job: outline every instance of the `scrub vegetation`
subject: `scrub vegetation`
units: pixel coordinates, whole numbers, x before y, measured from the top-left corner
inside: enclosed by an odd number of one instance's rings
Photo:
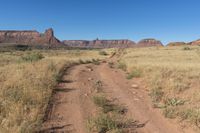
[[[72,65],[83,63],[89,63],[95,61],[95,63],[100,59],[105,58],[105,55],[100,55],[98,50],[41,50],[34,50],[30,51],[17,51],[1,52],[0,55],[0,119],[0,133],[9,132],[24,133],[33,132],[39,128],[42,122],[48,102],[52,93],[53,89],[61,77],[63,72]]]

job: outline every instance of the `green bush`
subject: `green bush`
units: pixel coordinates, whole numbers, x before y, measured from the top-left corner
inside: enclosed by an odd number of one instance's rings
[[[108,65],[110,68],[114,68],[114,63],[112,62],[108,62]]]
[[[163,112],[164,116],[167,118],[172,118],[170,119],[175,118],[176,118],[178,114],[176,108],[172,107],[168,107],[164,109]]]
[[[33,52],[35,53],[29,53],[21,57],[23,61],[31,62],[40,60],[44,58],[44,57],[41,53],[37,53]]]
[[[127,76],[127,79],[131,79],[135,77],[136,78],[140,77],[141,75],[141,71],[137,69],[134,69],[134,70],[130,72]]]
[[[98,59],[92,59],[92,63],[95,65],[100,65],[100,60]]]
[[[163,92],[161,87],[155,87],[157,88],[153,88],[151,91],[150,95],[154,103],[160,102],[161,101],[164,94],[164,92]]]
[[[116,131],[120,132],[120,131],[119,127],[120,123],[115,117],[107,115],[108,114],[100,114],[100,115],[94,118],[89,119],[87,122],[87,126],[89,130],[93,132],[93,131],[96,132],[101,133],[105,133],[109,131],[114,131],[112,130]]]
[[[99,55],[102,55],[107,56],[109,54],[105,51],[99,51]]]
[[[189,47],[184,47],[183,50],[191,50],[191,48]]]
[[[182,105],[186,102],[185,101],[177,98],[173,98],[165,100],[165,105],[170,106],[177,106]]]
[[[123,70],[126,71],[127,69],[127,65],[123,62],[118,62],[118,68]]]
[[[105,96],[100,96],[102,95],[98,96],[94,96],[93,99],[94,104],[98,106],[98,107],[102,107],[102,108],[108,104],[108,101]]]

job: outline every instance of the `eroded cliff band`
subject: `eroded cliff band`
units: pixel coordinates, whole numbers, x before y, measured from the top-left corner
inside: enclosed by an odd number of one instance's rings
[[[0,45],[3,44],[21,44],[33,46],[35,45],[48,46],[52,46],[56,47],[61,46],[71,47],[82,48],[122,48],[141,47],[150,47],[155,46],[160,47],[164,46],[161,41],[155,39],[149,38],[151,39],[144,39],[140,41],[137,43],[131,40],[125,39],[115,40],[98,40],[100,39],[92,40],[65,40],[61,41],[54,36],[54,32],[52,28],[48,28],[44,33],[39,33],[38,31],[34,30],[24,30],[20,31],[14,30],[0,30]],[[200,40],[196,40],[198,41],[193,41],[188,43],[182,42],[173,42],[168,44],[167,46],[171,46],[190,45],[200,45]]]

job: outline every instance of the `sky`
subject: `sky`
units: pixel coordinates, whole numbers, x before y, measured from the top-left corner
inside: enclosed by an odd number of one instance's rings
[[[128,39],[136,41],[146,38],[155,38],[162,41],[165,44],[169,42],[180,41],[184,41],[189,42],[200,38],[200,0],[0,0],[0,30],[36,30],[43,33],[45,29],[52,27],[55,33],[55,36],[61,40],[74,40],[78,39],[91,40],[98,38],[101,39]]]

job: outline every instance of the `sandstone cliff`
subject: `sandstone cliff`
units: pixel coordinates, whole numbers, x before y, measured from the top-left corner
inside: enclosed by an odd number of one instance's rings
[[[169,46],[180,46],[187,45],[187,43],[183,42],[172,42],[166,45]]]
[[[63,43],[68,46],[73,47],[88,48],[124,48],[133,47],[137,44],[135,42],[128,40],[99,40],[97,39],[92,41],[84,40],[64,40]]]
[[[54,34],[53,29],[50,28],[45,31],[45,33],[40,33],[36,31],[8,31],[10,30],[2,31],[0,29],[0,43],[9,43],[18,44],[35,45],[56,45],[61,44],[59,40],[55,37],[54,38]]]
[[[137,43],[138,48],[139,47],[146,47],[159,46],[163,46],[163,43],[162,45],[161,41],[154,39],[144,39],[140,41]]]
[[[200,45],[200,38],[199,40],[193,41],[187,44],[192,45]]]

